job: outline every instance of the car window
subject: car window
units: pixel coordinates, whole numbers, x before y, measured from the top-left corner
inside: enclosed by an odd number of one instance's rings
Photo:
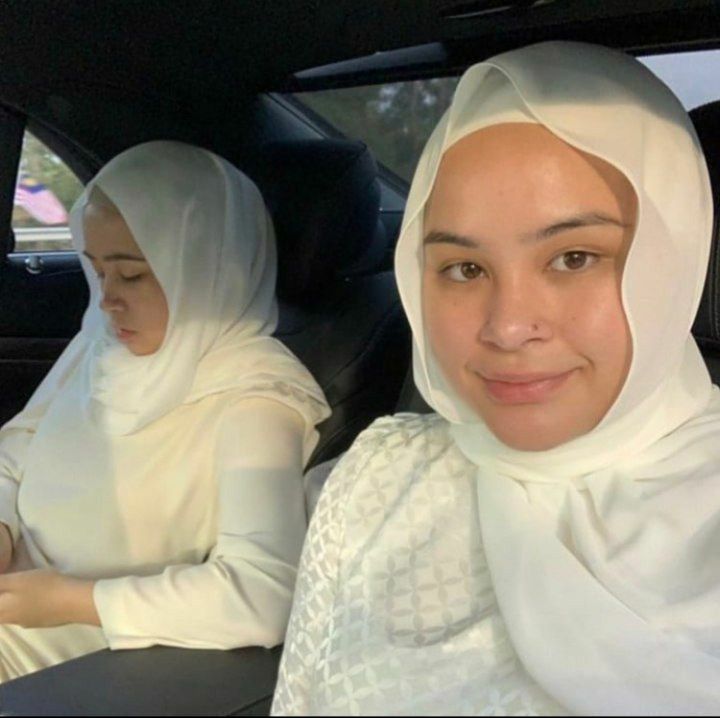
[[[406,183],[410,181],[423,147],[435,125],[450,103],[458,78],[437,78],[433,79],[321,91],[297,93],[291,97],[305,109],[308,116],[328,132],[362,140],[367,144],[384,167]],[[688,110],[705,103],[720,98],[720,50],[713,50],[649,56],[638,58],[675,92]]]
[[[681,101],[684,107],[689,110],[712,101],[720,99],[720,50],[703,51],[657,55],[638,58],[672,89]]]
[[[313,115],[344,136],[359,139],[366,143],[380,163],[398,177],[407,182],[411,179],[417,160],[430,133],[450,103],[459,78],[451,77],[321,91],[294,94],[294,98],[310,111]]]
[[[72,251],[68,221],[68,213],[74,202],[82,191],[83,187],[79,180],[61,159],[31,133],[25,131],[13,206],[12,225],[15,235],[15,252]]]

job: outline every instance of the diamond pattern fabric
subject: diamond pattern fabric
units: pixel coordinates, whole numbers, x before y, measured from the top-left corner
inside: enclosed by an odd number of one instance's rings
[[[524,670],[515,653],[496,602],[482,546],[475,488],[476,467],[458,451],[449,433],[449,424],[437,415],[400,415],[380,419],[364,432],[338,464],[323,490],[307,536],[273,709],[275,715],[317,714],[390,715],[561,715],[567,712],[546,695]]]

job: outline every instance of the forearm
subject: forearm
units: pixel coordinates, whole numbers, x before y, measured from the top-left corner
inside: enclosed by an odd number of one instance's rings
[[[263,559],[221,558],[215,557],[198,566],[169,566],[162,574],[154,576],[117,578],[98,581],[95,590],[96,605],[102,620],[102,626],[111,648],[140,648],[155,644],[183,647],[226,649],[254,645],[270,647],[281,642],[287,625],[297,568],[282,560]]]
[[[67,577],[51,569],[34,569],[7,574],[0,576],[0,624],[14,624],[29,628],[51,627],[74,623],[80,623],[100,626],[100,621],[94,603],[93,594],[94,582]]]
[[[63,577],[65,582],[62,590],[59,609],[60,618],[64,619],[60,623],[79,623],[100,626],[101,622],[96,607],[93,596],[94,592],[95,581]]]
[[[154,644],[211,648],[231,648],[249,645],[273,646],[282,641],[290,608],[300,552],[306,528],[302,476],[304,424],[301,415],[280,403],[260,397],[240,400],[226,415],[217,437],[216,456],[219,514],[217,543],[203,565],[169,565],[161,574],[100,580],[94,588],[95,604],[78,598],[85,611],[94,608],[112,648],[136,648]]]

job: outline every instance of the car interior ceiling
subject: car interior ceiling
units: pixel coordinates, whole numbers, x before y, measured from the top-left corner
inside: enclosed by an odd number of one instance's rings
[[[398,410],[427,411],[414,386],[410,370],[410,337],[388,261],[396,237],[380,215],[379,168],[363,143],[323,138],[310,124],[293,119],[271,94],[455,74],[474,62],[504,49],[546,39],[576,39],[645,52],[719,46],[720,4],[713,0],[556,0],[539,4],[522,0],[421,0],[409,3],[368,0],[224,3],[215,17],[200,2],[136,3],[108,0],[88,14],[86,2],[64,2],[62,12],[28,10],[26,1],[8,0],[0,10],[0,105],[17,115],[85,181],[115,154],[132,145],[155,138],[184,140],[212,149],[237,164],[259,184],[274,218],[278,239],[280,320],[277,334],[317,376],[334,411],[323,426],[312,464],[337,456],[374,417]],[[255,649],[227,652],[152,649],[118,656],[103,652],[0,686],[2,711],[17,715],[110,712],[122,714],[161,712],[180,714],[261,714],[268,709],[279,654]],[[65,264],[55,273],[51,258],[42,281],[52,304],[66,308],[62,319],[51,308],[26,326],[12,325],[17,337],[39,332],[43,341],[38,359],[23,365],[4,400],[6,413],[19,408],[78,326],[88,296],[68,289],[82,277],[68,277]],[[711,268],[693,330],[716,383],[720,381],[720,206],[720,101],[690,113],[708,157],[716,209]],[[21,262],[7,261],[0,302],[30,282]],[[181,680],[196,687],[191,695],[178,688]],[[108,696],[108,684],[123,686],[116,697]],[[228,678],[251,676],[242,687]]]
[[[1,94],[4,102],[72,141],[92,164],[101,164],[126,147],[160,136],[193,141],[239,162],[243,144],[258,139],[258,93],[307,90],[457,73],[470,64],[505,48],[556,37],[601,42],[633,51],[656,52],[686,44],[697,48],[717,42],[720,9],[714,0],[617,0],[600,4],[577,0],[557,0],[541,3],[486,0],[443,0],[406,3],[368,2],[318,3],[307,0],[272,4],[255,1],[222,4],[222,11],[210,13],[204,3],[130,3],[114,0],[95,5],[91,14],[82,2],[63,2],[61,11],[28,11],[26,3],[9,0],[3,3],[0,30]],[[401,48],[416,48],[409,57]]]

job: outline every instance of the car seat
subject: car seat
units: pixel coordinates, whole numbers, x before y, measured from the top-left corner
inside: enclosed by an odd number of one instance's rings
[[[712,244],[707,275],[700,306],[692,330],[710,372],[714,384],[720,384],[720,250],[719,239],[720,227],[718,215],[720,208],[720,101],[715,101],[692,110],[689,114],[693,122],[705,154],[711,181],[714,206],[714,220],[712,232]]]
[[[379,219],[380,189],[375,161],[363,143],[337,140],[300,140],[278,142],[266,145],[242,167],[259,185],[274,221],[278,248],[278,291],[280,318],[276,335],[310,369],[324,391],[333,413],[319,428],[320,441],[310,461],[311,466],[345,451],[357,434],[376,417],[393,411],[409,362],[409,329],[400,303],[392,271],[380,271],[389,243]]]

